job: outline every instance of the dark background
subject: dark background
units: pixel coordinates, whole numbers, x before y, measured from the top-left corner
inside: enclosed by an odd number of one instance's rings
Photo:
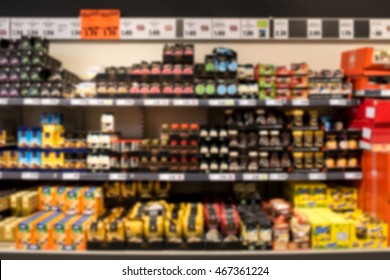
[[[0,17],[75,17],[79,15],[80,9],[120,9],[123,17],[267,17],[271,16],[276,17],[334,17],[338,18],[343,17],[365,17],[370,18],[381,17],[385,18],[390,16],[390,0],[299,0],[0,0]]]

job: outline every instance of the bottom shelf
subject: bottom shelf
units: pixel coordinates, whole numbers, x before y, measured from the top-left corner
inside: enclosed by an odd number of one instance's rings
[[[176,250],[150,250],[146,251],[134,250],[108,251],[43,251],[21,250],[16,250],[13,243],[0,243],[0,255],[1,259],[18,259],[31,260],[35,259],[44,260],[50,259],[69,260],[74,259],[79,260],[86,259],[91,259],[95,260],[100,259],[126,260],[153,259],[180,259],[184,260],[203,259],[224,259],[222,260],[243,259],[276,260],[303,260],[307,259],[314,260],[340,260],[344,259],[359,260],[371,259],[374,260],[390,260],[390,248],[380,249],[370,249],[366,250],[362,249],[336,250],[312,250],[290,251],[250,251],[246,250],[230,251],[210,251],[202,250],[198,251]]]

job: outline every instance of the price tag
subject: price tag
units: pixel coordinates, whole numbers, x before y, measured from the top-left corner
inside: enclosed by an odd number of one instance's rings
[[[268,174],[260,174],[244,173],[243,176],[243,180],[246,181],[267,181],[268,179]]]
[[[60,104],[60,99],[46,98],[48,99],[44,98],[42,99],[41,100],[41,105],[44,105],[55,106]]]
[[[370,118],[371,119],[375,118],[375,114],[376,112],[375,107],[366,107],[366,109],[365,114],[366,118]]]
[[[80,180],[80,173],[63,173],[62,175],[62,179],[65,180]]]
[[[223,174],[210,174],[209,176],[209,180],[212,181],[235,181],[236,179],[236,178],[235,174],[230,174],[227,173]]]
[[[292,100],[292,105],[295,106],[309,106],[309,100],[307,99],[295,99],[297,100]]]
[[[23,105],[39,105],[40,103],[40,99],[30,98],[26,98],[24,99],[23,100]]]
[[[184,29],[183,32],[183,38],[186,39],[210,39],[212,38],[212,34],[211,27],[212,23],[211,19],[184,19],[183,24]]]
[[[81,38],[84,40],[118,40],[120,37],[120,10],[80,10],[81,24]]]
[[[135,104],[135,100],[133,99],[117,99],[116,101],[116,105],[119,106],[133,106]]]
[[[241,20],[237,19],[225,18],[227,19],[213,19],[212,22],[212,30],[213,39],[236,39],[240,38],[241,31],[240,30],[240,21]]]
[[[307,22],[307,38],[310,39],[321,39],[322,37],[322,20],[320,19],[308,19]]]
[[[71,99],[70,102],[71,105],[76,106],[83,106],[87,105],[87,100],[83,99]]]
[[[174,106],[197,106],[199,105],[199,101],[195,99],[177,99],[179,100],[174,100],[173,103]]]
[[[273,38],[276,39],[288,39],[289,37],[289,23],[288,19],[274,19],[273,21],[274,25]]]
[[[267,106],[281,106],[283,105],[283,101],[282,100],[278,100],[269,99],[265,100],[266,107]]]
[[[14,19],[15,18],[11,19],[11,37],[15,39],[19,38],[22,36],[28,36],[35,37],[42,36],[42,34],[40,34],[39,19],[35,18],[18,18]]]
[[[362,137],[366,139],[371,139],[372,133],[371,129],[364,127],[362,130]]]
[[[326,180],[326,173],[309,173],[309,180]]]
[[[4,178],[3,177],[3,172],[0,172],[0,179]]]
[[[286,181],[288,178],[288,174],[286,173],[273,173],[269,174],[269,180],[274,181]]]
[[[21,177],[22,180],[35,180],[39,179],[39,173],[35,172],[22,172]]]
[[[113,104],[113,100],[111,99],[88,99],[87,103],[89,104],[87,105],[94,106],[112,106]]]
[[[390,96],[390,90],[380,90],[380,96],[386,96],[386,97]]]
[[[159,181],[183,181],[185,180],[185,176],[184,174],[176,173],[171,173],[173,174],[168,173],[166,174],[159,174]]]
[[[386,19],[377,19],[373,20],[370,20],[370,39],[390,39],[390,20]]]
[[[347,104],[347,100],[345,99],[330,99],[329,102],[330,106],[346,106]]]
[[[169,104],[169,100],[167,99],[145,99],[144,102],[144,106],[168,106]]]
[[[256,104],[256,100],[250,100],[242,99],[244,100],[239,100],[238,102],[239,106],[255,106]]]
[[[340,19],[339,22],[339,38],[342,39],[353,39],[354,37],[354,20],[350,19]]]
[[[109,174],[109,180],[112,181],[126,181],[127,179],[127,174],[125,173],[113,173]]]
[[[123,30],[124,34],[123,39],[176,39],[176,19],[156,18],[142,18],[144,19],[136,18],[122,18],[121,21],[121,25],[124,29]]]
[[[269,37],[269,20],[267,19],[241,19],[241,38],[244,39],[257,39],[261,38],[264,39],[268,39]]]
[[[8,105],[9,101],[9,99],[7,98],[0,98],[0,105]]]
[[[53,36],[52,35],[52,39],[67,39],[69,40],[80,39],[81,33],[81,23],[80,18],[57,18],[53,20],[56,22],[55,32]]]
[[[361,180],[363,177],[362,173],[360,172],[346,172],[344,175],[346,180]]]
[[[219,99],[215,99],[213,100],[209,100],[209,106],[234,106],[234,100],[230,99],[225,99],[217,100]]]
[[[0,38],[10,38],[10,26],[11,20],[8,18],[0,18]]]

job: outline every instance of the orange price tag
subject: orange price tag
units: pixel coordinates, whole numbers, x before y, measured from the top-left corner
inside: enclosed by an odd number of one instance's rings
[[[120,10],[80,10],[81,24],[81,39],[86,40],[118,40],[120,37]]]

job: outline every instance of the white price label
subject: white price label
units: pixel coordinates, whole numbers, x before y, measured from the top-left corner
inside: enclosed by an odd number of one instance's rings
[[[372,119],[375,118],[375,114],[376,112],[375,107],[366,107],[366,111],[365,112],[366,118]]]
[[[87,105],[87,101],[84,99],[71,99],[70,102],[71,105],[76,106],[83,106]]]
[[[386,96],[386,97],[390,96],[390,90],[380,90],[380,96]]]
[[[353,39],[354,37],[354,20],[350,19],[340,19],[339,22],[339,38],[342,39]]]
[[[144,101],[144,105],[147,106],[168,106],[169,104],[169,100],[167,99],[145,99]]]
[[[322,20],[320,19],[308,19],[307,22],[307,38],[310,39],[321,39],[322,37]]]
[[[121,38],[124,39],[176,39],[176,19],[156,18],[148,18],[143,19],[137,18],[121,18],[121,28],[124,28],[121,31]]]
[[[372,134],[372,130],[368,128],[364,127],[362,130],[362,137],[366,139],[371,139]]]
[[[273,23],[274,23],[273,39],[288,39],[289,37],[289,23],[288,19],[274,19]]]
[[[213,100],[209,100],[209,106],[234,106],[234,100],[230,99],[222,99],[220,100],[217,99]]]
[[[0,179],[4,178],[3,177],[3,172],[0,172]]]
[[[241,38],[244,39],[257,39],[261,38],[264,39],[268,39],[269,37],[269,20],[267,19],[241,19]]]
[[[22,36],[35,36],[33,37],[44,36],[41,33],[40,23],[40,19],[36,18],[14,18],[12,19],[11,20],[11,37],[16,39],[21,37]]]
[[[297,100],[292,100],[292,105],[295,106],[309,106],[309,100],[307,99],[295,99]]]
[[[283,101],[282,100],[278,100],[269,99],[265,100],[266,107],[267,106],[281,106],[283,105]]]
[[[330,106],[346,106],[347,104],[347,100],[345,99],[330,99],[329,102]]]
[[[21,177],[21,179],[26,180],[35,180],[39,179],[39,173],[35,172],[22,172]]]
[[[9,99],[7,98],[0,98],[0,105],[8,105],[9,101]]]
[[[222,18],[220,19],[213,19],[212,22],[212,35],[214,39],[239,39],[241,34],[240,27],[240,20],[238,19],[226,18]]]
[[[75,173],[71,172],[73,173],[63,173],[62,175],[62,179],[65,180],[80,180],[80,173]]]
[[[49,105],[54,106],[59,105],[60,101],[60,99],[46,98],[48,99],[44,98],[42,99],[41,100],[41,105],[47,105],[51,106]]]
[[[197,106],[199,105],[199,101],[196,99],[177,99],[179,100],[174,100],[173,103],[174,106]]]
[[[239,106],[255,106],[256,104],[256,100],[250,100],[242,99],[244,100],[239,100],[238,102]]]
[[[39,105],[40,103],[40,99],[30,98],[26,98],[24,99],[23,100],[23,105]]]
[[[88,99],[88,105],[93,106],[112,106],[113,104],[113,100],[111,99]]]
[[[8,18],[0,18],[0,38],[10,38],[10,23],[12,21]]]
[[[390,20],[386,19],[377,19],[373,20],[370,20],[370,39],[390,39]]]
[[[185,176],[184,174],[176,173],[171,173],[173,174],[167,173],[162,173],[164,174],[159,174],[159,181],[183,181],[185,180]]]
[[[125,173],[113,173],[109,174],[109,180],[112,181],[126,181],[127,179],[127,174]]]
[[[326,180],[326,173],[309,173],[309,180]]]
[[[135,102],[135,100],[133,99],[117,99],[116,101],[116,105],[119,106],[134,106]]]
[[[236,178],[235,174],[230,174],[227,173],[223,174],[210,174],[209,176],[209,180],[212,181],[235,181],[236,179]]]
[[[274,181],[286,181],[288,178],[288,174],[286,173],[271,173],[269,176],[269,180]]]
[[[244,173],[243,176],[243,180],[246,181],[267,181],[268,179],[268,174],[263,173]]]
[[[363,176],[361,172],[346,172],[345,175],[345,179],[350,180],[360,180],[364,177]]]
[[[211,19],[199,19],[193,18],[195,19],[184,19],[183,24],[183,38],[188,39],[211,39],[212,37],[212,26],[211,28],[212,23]]]

